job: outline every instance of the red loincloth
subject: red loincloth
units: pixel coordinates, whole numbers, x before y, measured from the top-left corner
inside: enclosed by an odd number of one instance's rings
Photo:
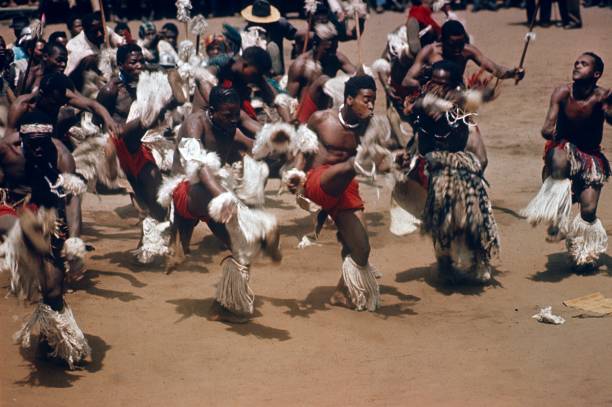
[[[297,110],[297,120],[302,124],[307,123],[312,114],[318,110],[318,108],[316,104],[313,100],[307,89],[303,95]]]
[[[190,188],[190,184],[188,180],[184,180],[175,188],[172,195],[175,211],[183,218],[189,220],[199,220],[207,223],[209,219],[206,217],[198,217],[193,215],[189,210],[188,205],[188,201]]]
[[[320,180],[322,175],[331,165],[323,165],[308,171],[306,178],[304,196],[320,206],[334,219],[340,210],[355,210],[364,209],[364,203],[359,193],[359,183],[354,179],[350,182],[345,190],[338,196],[332,196],[328,194],[322,189]]]
[[[117,155],[121,166],[126,175],[135,178],[139,175],[144,166],[149,162],[156,164],[153,156],[149,148],[142,144],[140,146],[137,152],[133,154],[129,152],[124,140],[112,136],[112,140],[116,148]]]

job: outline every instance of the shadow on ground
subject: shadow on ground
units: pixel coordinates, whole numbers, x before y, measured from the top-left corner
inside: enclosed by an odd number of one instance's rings
[[[488,287],[499,288],[503,288],[502,284],[494,277],[502,273],[493,267],[492,270],[492,279],[486,284],[482,284],[466,282],[451,283],[444,280],[438,276],[437,267],[437,263],[434,263],[427,267],[416,267],[396,274],[395,282],[402,283],[413,281],[420,281],[424,282],[439,292],[445,295],[461,294],[464,295],[482,295]]]
[[[107,344],[100,337],[92,335],[84,334],[92,350],[91,361],[85,362],[80,366],[71,371],[64,362],[57,362],[45,359],[41,359],[36,356],[36,347],[38,342],[38,338],[33,338],[33,346],[29,349],[20,348],[23,358],[30,363],[30,373],[24,378],[14,383],[21,386],[60,388],[66,388],[70,387],[83,376],[83,372],[95,373],[101,370],[106,353],[112,347]]]

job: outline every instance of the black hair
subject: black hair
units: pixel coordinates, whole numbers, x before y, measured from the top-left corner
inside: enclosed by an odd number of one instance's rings
[[[454,87],[462,85],[462,77],[461,70],[458,64],[452,61],[448,60],[441,60],[436,62],[432,66],[432,72],[436,70],[443,70],[449,72],[450,76],[450,86]]]
[[[420,0],[411,0],[411,4],[414,6],[418,6],[422,5],[422,1]]]
[[[68,28],[71,28],[75,21],[76,20],[81,20],[82,23],[82,21],[81,16],[77,14],[73,13],[71,13],[68,18],[66,24]]]
[[[267,74],[271,70],[272,64],[270,55],[266,51],[259,47],[255,46],[247,47],[243,52],[242,57],[249,65],[256,67],[260,74]]]
[[[604,67],[604,63],[601,57],[594,53],[595,52],[584,52],[583,55],[587,55],[591,57],[594,61],[594,68],[595,72],[598,72],[603,73]]]
[[[94,21],[100,21],[101,23],[101,14],[99,11],[91,13],[85,15],[82,20],[82,24],[84,29],[91,26],[92,25]]]
[[[67,34],[63,31],[56,31],[52,33],[51,33],[48,39],[48,44],[50,44],[56,41],[57,41],[57,39],[62,37],[67,38]]]
[[[128,24],[124,22],[119,22],[115,27],[114,31],[118,33],[125,30],[126,30],[131,33],[131,31]]]
[[[177,36],[179,31],[178,28],[174,23],[168,22],[162,26],[162,30],[168,30],[173,32],[177,34]]]
[[[468,36],[463,25],[459,21],[453,20],[449,20],[442,25],[441,30],[441,36],[443,42],[449,39],[450,36],[456,36],[463,35],[468,42]]]
[[[117,64],[119,65],[123,65],[127,59],[128,55],[133,52],[142,53],[142,51],[141,47],[136,44],[132,43],[131,43],[120,46],[117,50]]]
[[[49,40],[49,42],[45,44],[44,49],[43,47],[42,53],[49,56],[53,54],[53,49],[64,50],[67,54],[67,50],[66,47],[62,44],[61,43]]]
[[[368,89],[372,90],[376,93],[376,84],[374,79],[370,75],[364,74],[366,75],[355,75],[350,78],[345,82],[344,95],[344,99],[351,97],[356,97],[361,89]]]
[[[209,95],[209,105],[212,110],[216,110],[223,104],[230,103],[234,103],[240,105],[240,98],[236,90],[232,88],[225,88],[221,86],[217,85],[212,88]]]
[[[47,95],[55,91],[65,94],[66,90],[74,90],[75,89],[74,85],[70,79],[65,75],[61,73],[52,73],[43,77],[40,84],[40,90],[43,94]]]

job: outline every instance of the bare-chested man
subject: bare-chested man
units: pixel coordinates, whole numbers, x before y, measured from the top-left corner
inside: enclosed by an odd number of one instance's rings
[[[469,44],[469,38],[462,24],[455,20],[448,20],[442,27],[441,42],[436,42],[425,47],[418,53],[414,63],[408,71],[402,83],[402,86],[415,89],[420,86],[419,78],[423,76],[425,68],[440,60],[450,60],[458,65],[463,75],[468,61],[472,61],[485,70],[500,79],[504,79],[513,78],[521,80],[524,76],[524,70],[521,68],[507,68],[497,64],[483,54],[478,48],[473,45]]]
[[[237,323],[246,323],[253,312],[253,295],[248,285],[251,260],[262,249],[277,262],[281,259],[278,247],[278,233],[274,217],[262,211],[264,182],[268,174],[267,164],[242,156],[253,148],[252,140],[243,135],[238,128],[240,116],[240,97],[234,89],[216,86],[211,89],[209,96],[209,106],[206,112],[197,112],[190,115],[181,127],[180,139],[175,157],[176,171],[187,175],[168,181],[171,185],[162,187],[160,195],[171,193],[171,197],[160,196],[160,200],[175,203],[173,229],[178,232],[181,246],[186,253],[193,230],[199,221],[205,221],[210,229],[231,251],[231,255],[223,260],[223,273],[211,311],[210,320]],[[223,169],[225,176],[219,174],[225,164],[234,164],[231,169]],[[240,173],[236,178],[232,174],[236,171]],[[251,209],[252,204],[259,208]]]
[[[179,133],[178,144],[185,138],[197,139],[206,151],[216,153],[219,157],[222,165],[236,162],[241,160],[241,155],[252,150],[253,140],[245,136],[237,127],[240,119],[240,100],[236,91],[216,86],[211,89],[208,108],[204,111],[199,110],[189,115],[181,126]],[[189,245],[193,230],[200,220],[205,221],[213,233],[229,246],[227,234],[222,225],[215,222],[208,216],[208,201],[225,191],[206,170],[201,170],[199,176],[199,183],[192,185],[187,180],[180,184],[174,195],[175,209],[175,225],[178,229],[182,246],[184,253],[189,253]],[[180,173],[185,171],[181,163],[181,154],[177,148],[173,162],[173,172]]]
[[[379,306],[379,291],[373,268],[369,265],[370,246],[364,216],[364,205],[359,193],[359,184],[354,178],[358,173],[366,171],[357,158],[360,139],[364,134],[373,115],[376,96],[376,85],[372,76],[352,76],[345,84],[345,101],[339,110],[330,109],[314,113],[308,123],[308,128],[318,137],[319,143],[318,152],[308,160],[305,155],[298,155],[295,169],[307,171],[304,186],[304,196],[320,206],[334,220],[338,230],[338,238],[342,245],[342,256],[344,260],[342,268],[342,276],[335,291],[330,300],[331,304],[344,306],[361,310],[366,309],[373,311]]]
[[[250,102],[252,89],[249,85],[255,85],[261,90],[265,101],[271,105],[274,100],[276,93],[267,81],[266,76],[270,71],[272,63],[269,54],[259,47],[254,46],[246,48],[240,56],[219,56],[209,61],[209,71],[218,78],[218,84],[226,88],[233,88],[238,92],[241,102],[240,122],[239,127],[250,136],[254,136],[261,127],[257,120],[256,112]],[[213,85],[204,81],[198,81],[193,103],[194,110],[201,109],[205,110],[208,104],[208,96]]]
[[[112,79],[110,83],[100,90],[97,100],[111,113],[114,120],[125,125],[121,133],[115,133],[112,140],[121,166],[135,194],[138,203],[145,207],[151,217],[160,223],[166,219],[166,210],[157,203],[157,192],[162,180],[161,174],[150,149],[140,141],[146,130],[142,128],[139,118],[126,123],[131,105],[136,99],[136,90],[139,76],[143,68],[143,56],[140,47],[135,44],[129,44],[120,47],[117,51],[117,63],[119,67],[119,76]]]
[[[91,352],[84,336],[77,324],[70,308],[64,299],[66,268],[66,257],[65,252],[68,236],[66,211],[68,190],[64,188],[65,184],[59,166],[67,165],[62,162],[61,143],[54,143],[52,136],[53,130],[53,120],[44,112],[39,109],[23,114],[18,124],[23,153],[25,181],[31,192],[30,208],[22,213],[18,229],[12,229],[7,242],[18,246],[22,240],[35,254],[13,271],[21,276],[17,284],[18,293],[29,297],[34,290],[24,284],[30,284],[40,289],[42,299],[30,319],[16,337],[26,348],[29,344],[31,335],[37,324],[40,334],[39,353],[43,356],[57,357],[68,364],[71,369]],[[65,97],[65,89],[60,89],[53,94],[58,98]],[[31,270],[33,263],[40,266]],[[18,254],[17,261],[23,261]],[[46,87],[44,81],[40,87]],[[34,277],[27,274],[34,272]],[[21,232],[19,237],[14,235]]]
[[[323,92],[323,86],[330,78],[335,77],[339,70],[351,75],[356,72],[356,68],[345,55],[338,51],[338,44],[337,33],[331,24],[319,25],[315,27],[315,35],[312,41],[313,49],[302,54],[293,61],[288,72],[287,92],[291,97],[298,98],[300,102],[296,115],[299,123],[307,123],[311,115],[316,111],[328,107],[328,99]]]
[[[544,182],[538,194],[523,212],[530,223],[535,224],[542,222],[549,223],[548,241],[556,241],[566,237],[566,245],[575,267],[586,270],[596,268],[599,256],[607,250],[607,233],[596,214],[601,188],[610,175],[610,164],[601,151],[604,119],[608,124],[612,124],[612,91],[599,87],[597,83],[603,72],[604,64],[601,58],[592,52],[587,52],[577,57],[572,74],[573,83],[561,85],[555,89],[551,97],[550,105],[541,134],[547,141],[545,149],[545,167],[543,173]],[[570,224],[570,218],[572,202],[579,202],[581,211]]]

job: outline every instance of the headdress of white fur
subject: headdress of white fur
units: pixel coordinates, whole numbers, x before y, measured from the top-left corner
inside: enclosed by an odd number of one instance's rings
[[[127,120],[130,121],[139,117],[143,127],[148,128],[156,121],[163,108],[169,103],[173,96],[172,90],[168,81],[167,75],[162,72],[145,72],[140,73],[136,95],[136,99],[131,105]]]
[[[297,155],[298,153],[309,154],[314,154],[318,152],[319,146],[318,138],[315,132],[308,128],[307,125],[301,125],[298,129],[295,137],[292,141],[291,146],[291,150],[294,155]]]
[[[257,134],[255,140],[252,152],[254,158],[259,160],[273,154],[283,154],[289,151],[292,140],[298,136],[293,126],[287,123],[281,122],[277,122],[275,123],[268,123],[263,126]]]
[[[322,40],[330,40],[334,38],[338,35],[337,31],[334,25],[330,22],[326,23],[315,24],[314,31],[317,37]]]

